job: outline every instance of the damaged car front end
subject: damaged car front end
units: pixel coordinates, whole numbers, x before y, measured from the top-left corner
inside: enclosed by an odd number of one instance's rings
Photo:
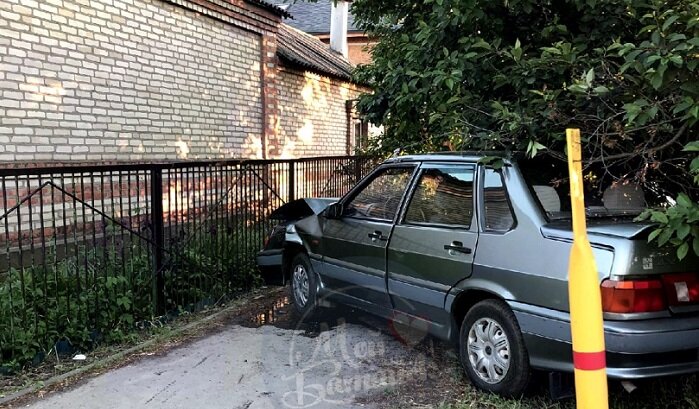
[[[269,284],[286,284],[286,279],[284,266],[285,262],[284,255],[297,247],[303,247],[304,243],[296,228],[297,222],[304,224],[304,232],[312,232],[320,229],[311,226],[318,223],[318,216],[330,205],[337,202],[338,198],[305,198],[295,200],[285,204],[273,211],[269,217],[275,223],[266,239],[262,250],[257,254],[256,261],[261,270],[265,282]]]

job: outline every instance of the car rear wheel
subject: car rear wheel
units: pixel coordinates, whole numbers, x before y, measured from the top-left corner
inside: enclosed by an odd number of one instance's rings
[[[290,266],[291,286],[291,292],[293,303],[296,309],[304,318],[314,313],[317,304],[316,295],[316,281],[315,274],[312,269],[310,261],[307,255],[303,253],[299,253],[293,258]]]
[[[460,334],[460,359],[467,374],[475,386],[481,389],[507,397],[520,397],[528,385],[531,374],[528,355],[519,326],[514,315],[505,303],[499,300],[490,299],[479,302],[468,311],[462,323]]]

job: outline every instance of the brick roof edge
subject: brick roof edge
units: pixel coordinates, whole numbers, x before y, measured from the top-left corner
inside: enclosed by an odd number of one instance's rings
[[[293,18],[291,14],[282,8],[276,5],[263,0],[242,0],[248,3],[258,6],[265,9],[269,10],[278,15],[285,18]]]
[[[352,81],[352,71],[353,67],[349,61],[340,54],[330,49],[329,46],[318,39],[286,24],[280,24],[277,48],[277,55],[283,60],[290,63],[295,64],[315,72],[350,81]]]

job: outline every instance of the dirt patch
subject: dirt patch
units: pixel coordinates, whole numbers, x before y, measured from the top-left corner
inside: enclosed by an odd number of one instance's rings
[[[451,404],[464,400],[469,394],[477,393],[471,386],[463,371],[458,359],[458,353],[452,345],[429,336],[422,331],[400,326],[391,322],[351,308],[339,307],[322,311],[311,318],[300,321],[288,295],[284,295],[277,299],[260,299],[248,306],[247,313],[243,313],[233,322],[243,326],[254,328],[269,325],[279,328],[301,331],[304,336],[315,337],[344,323],[356,324],[365,326],[391,336],[401,343],[417,357],[421,367],[417,368],[402,368],[409,372],[413,370],[415,376],[402,382],[387,382],[387,386],[380,392],[370,394],[357,398],[357,403],[384,409],[412,407],[432,407]],[[395,371],[400,364],[384,357],[376,356],[375,364],[379,368],[376,372],[387,371]]]
[[[359,398],[357,402],[383,409],[404,408],[408,407],[425,408],[431,408],[454,403],[461,401],[472,392],[469,381],[465,377],[457,357],[455,349],[449,344],[431,337],[428,337],[412,347],[406,344],[406,348],[412,348],[415,356],[422,356],[425,367],[420,369],[421,373],[414,378],[385,390],[381,393],[375,393]],[[380,362],[379,365],[393,365],[389,362]]]

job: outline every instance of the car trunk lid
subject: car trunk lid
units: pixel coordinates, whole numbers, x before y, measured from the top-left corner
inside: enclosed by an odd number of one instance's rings
[[[647,237],[654,225],[651,223],[647,223],[627,221],[597,220],[592,219],[587,221],[587,231],[589,236],[608,236],[627,239],[635,239],[643,236]],[[548,238],[568,239],[572,240],[573,236],[572,225],[570,221],[558,220],[544,225],[541,230],[543,235]]]
[[[647,243],[648,234],[656,227],[651,223],[588,219],[588,237],[592,245],[611,247],[615,249],[615,260],[611,275],[601,283],[603,305],[605,312],[628,314],[668,311],[674,314],[695,313],[699,310],[699,257],[691,253],[681,261],[677,259],[674,248],[660,248],[654,243]],[[554,221],[542,227],[542,234],[548,238],[562,240],[573,240],[571,221]]]

